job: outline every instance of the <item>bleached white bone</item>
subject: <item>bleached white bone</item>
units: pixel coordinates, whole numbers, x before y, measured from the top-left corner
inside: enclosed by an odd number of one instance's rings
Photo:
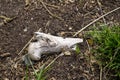
[[[55,36],[52,35],[39,32],[35,32],[36,36],[34,37],[38,40],[35,42],[31,42],[28,48],[28,56],[33,60],[40,60],[42,54],[49,53],[57,52],[61,52],[63,48],[66,48],[66,46],[68,50],[69,49],[74,50],[75,45],[78,43],[84,42],[83,41],[83,39],[77,38],[66,38]]]

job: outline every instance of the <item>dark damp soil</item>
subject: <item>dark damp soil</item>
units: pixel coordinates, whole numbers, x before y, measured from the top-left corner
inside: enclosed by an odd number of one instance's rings
[[[24,79],[26,67],[20,64],[19,63],[17,67],[13,66],[16,62],[22,56],[26,53],[27,53],[27,49],[25,49],[19,56],[18,54],[20,51],[31,38],[33,35],[33,33],[39,29],[42,32],[60,36],[60,33],[65,32],[75,32],[79,30],[86,25],[97,18],[111,10],[112,10],[120,6],[120,1],[118,0],[64,0],[66,1],[58,0],[43,0],[44,3],[48,9],[52,14],[52,16],[45,8],[39,1],[40,0],[0,0],[0,16],[5,16],[9,18],[14,18],[13,20],[5,22],[4,18],[0,18],[0,80],[20,80]],[[64,56],[57,59],[53,65],[52,68],[47,74],[48,77],[47,80],[99,80],[100,78],[99,79],[100,72],[98,64],[90,65],[89,59],[84,56],[87,55],[88,49],[88,48],[85,41],[84,43],[80,44],[81,51],[82,51],[80,55],[76,55]],[[103,23],[112,24],[116,23],[120,24],[120,10],[117,11],[109,15],[104,17],[104,20],[102,19],[98,22]],[[49,62],[53,60],[56,56],[57,55],[51,55],[40,61],[35,63],[35,67],[36,65],[38,68],[38,64],[41,64],[47,61]],[[72,37],[73,33],[71,34],[65,34],[61,36],[65,37]],[[30,1],[28,5],[26,5],[25,1]],[[31,74],[30,72],[29,75],[31,78]],[[81,36],[76,36],[79,37]]]

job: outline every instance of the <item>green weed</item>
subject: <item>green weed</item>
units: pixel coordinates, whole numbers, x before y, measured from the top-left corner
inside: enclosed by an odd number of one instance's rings
[[[43,65],[40,70],[36,73],[35,72],[36,80],[46,80],[47,76],[46,78],[45,74],[47,71],[44,67]]]
[[[25,75],[26,73],[25,78],[24,80],[29,80],[28,73],[28,66],[26,64],[26,70]]]
[[[102,65],[105,69],[109,68],[110,70],[114,72],[114,74],[120,77],[120,26],[113,26],[111,27],[105,26],[101,27],[100,29],[96,29],[89,33],[93,38],[95,45],[96,46],[92,49],[94,54],[95,54],[97,60],[100,61],[100,65]]]
[[[75,49],[76,53],[76,54],[80,54],[80,49],[78,45],[76,45],[76,51]]]
[[[47,67],[44,66],[44,65],[39,69],[40,70],[36,72],[35,68],[34,71],[34,75],[30,75],[33,76],[35,76],[35,80],[46,80],[47,77],[46,74],[49,69],[50,71],[51,65]],[[27,66],[26,70],[26,74],[24,80],[29,80],[30,78],[28,75],[29,72],[28,71],[29,69],[27,65],[26,68]]]

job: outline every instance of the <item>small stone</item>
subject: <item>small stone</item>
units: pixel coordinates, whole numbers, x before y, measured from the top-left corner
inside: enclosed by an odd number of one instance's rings
[[[64,55],[69,55],[67,56],[71,55],[71,52],[70,51],[66,51],[65,50]]]
[[[92,4],[96,2],[95,1],[91,1]]]
[[[27,27],[22,31],[27,32]]]
[[[69,30],[72,30],[72,27],[69,27]]]
[[[30,19],[33,20],[33,17]]]

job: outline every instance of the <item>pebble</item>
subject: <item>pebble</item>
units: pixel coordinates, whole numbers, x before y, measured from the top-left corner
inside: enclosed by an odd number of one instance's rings
[[[72,30],[72,27],[69,27],[69,30]]]

